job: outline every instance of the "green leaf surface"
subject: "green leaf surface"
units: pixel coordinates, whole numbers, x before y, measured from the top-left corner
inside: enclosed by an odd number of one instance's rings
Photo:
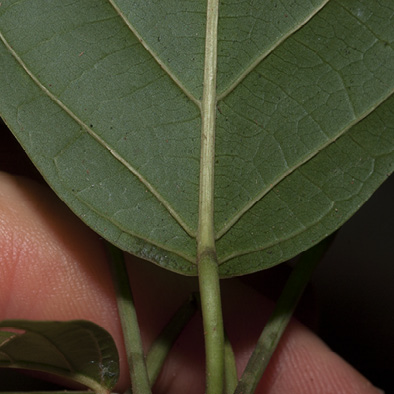
[[[123,249],[171,270],[188,275],[196,275],[196,238],[198,233],[200,156],[206,10],[206,1],[142,0],[7,0],[0,5],[0,87],[0,113],[55,191],[84,221],[104,237]],[[222,0],[219,7],[217,93],[214,199],[214,219],[217,253],[221,276],[234,276],[266,268],[279,263],[307,249],[338,228],[362,205],[393,170],[394,156],[394,22],[394,3],[390,0],[298,1]]]
[[[88,321],[47,322],[16,320],[4,320],[0,324],[0,367],[18,368],[45,372],[57,375],[81,383],[100,394],[109,393],[116,383],[119,376],[118,353],[113,339],[104,329]]]

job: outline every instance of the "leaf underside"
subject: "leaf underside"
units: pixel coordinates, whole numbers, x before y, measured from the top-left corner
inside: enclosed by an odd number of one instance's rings
[[[111,392],[119,377],[118,353],[113,339],[105,330],[91,322],[86,321],[50,322],[15,320],[0,321],[0,328],[7,331],[0,330],[0,367],[7,367],[34,370],[53,374],[79,382],[100,393]]]
[[[1,49],[0,56],[0,111],[6,122],[54,190],[89,226],[119,247],[171,270],[187,275],[196,275],[196,238],[198,222],[202,82],[203,78],[206,1],[142,0],[11,0],[2,2],[0,8]],[[305,250],[337,229],[364,203],[394,169],[394,54],[394,3],[390,0],[300,1],[222,0],[219,13],[216,140],[215,149],[215,215],[216,245],[221,277],[245,274],[277,264]]]

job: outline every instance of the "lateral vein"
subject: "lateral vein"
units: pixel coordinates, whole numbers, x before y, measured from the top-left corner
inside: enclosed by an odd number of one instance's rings
[[[142,175],[113,148],[102,138],[98,135],[69,108],[45,86],[41,82],[28,67],[8,42],[2,33],[0,33],[0,38],[1,40],[12,55],[33,81],[43,92],[76,122],[93,138],[102,146],[118,161],[130,171],[152,194],[167,210],[189,236],[194,237],[196,236],[194,231],[187,225],[174,209],[161,195],[152,184],[149,183]]]
[[[216,240],[219,239],[233,227],[238,220],[254,205],[259,201],[288,176],[298,169],[304,164],[312,159],[319,153],[333,143],[354,126],[360,122],[375,110],[379,106],[387,100],[394,94],[394,90],[390,90],[378,103],[375,103],[368,108],[339,132],[335,137],[329,139],[323,144],[317,148],[302,160],[292,167],[291,167],[279,177],[269,185],[269,187],[263,190],[253,199],[235,214],[216,234]]]
[[[126,17],[126,16],[114,0],[108,0],[111,5],[116,12],[120,17],[129,29],[134,35],[145,49],[152,57],[160,67],[173,81],[192,102],[201,110],[201,101],[197,99],[194,95],[190,93],[186,87],[183,84],[172,72],[166,65],[158,56],[152,49]]]
[[[217,100],[219,101],[223,99],[235,89],[246,77],[248,75],[271,53],[283,42],[290,36],[298,30],[303,26],[325,6],[330,0],[325,0],[324,2],[305,18],[305,19],[288,31],[288,33],[280,37],[268,50],[264,52],[259,56],[240,74],[237,77],[229,87],[219,94]]]

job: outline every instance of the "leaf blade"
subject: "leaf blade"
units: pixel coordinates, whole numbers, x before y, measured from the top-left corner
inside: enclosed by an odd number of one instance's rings
[[[16,320],[5,320],[0,323],[0,328],[14,329],[18,332],[0,331],[2,337],[8,338],[0,344],[0,367],[7,367],[28,369],[51,373],[74,380],[102,393],[110,392],[115,385],[119,377],[118,353],[113,339],[104,329],[88,321],[48,322]]]
[[[30,100],[30,106],[25,107],[24,100],[18,106],[23,108],[23,112],[19,109],[17,113],[13,107],[14,115],[8,115],[7,123],[13,128],[21,129],[19,139],[31,156],[36,156],[41,162],[36,163],[46,174],[46,178],[51,178],[56,190],[68,203],[72,205],[79,215],[85,218],[92,227],[99,226],[98,230],[102,235],[110,238],[112,242],[117,242],[125,249],[132,251],[144,258],[157,260],[159,254],[162,261],[170,261],[175,260],[174,266],[182,265],[187,266],[185,273],[196,270],[190,264],[194,254],[194,242],[190,236],[194,231],[190,220],[195,222],[194,226],[196,229],[197,218],[196,209],[189,208],[181,210],[189,213],[189,225],[175,214],[180,211],[179,209],[174,210],[167,205],[171,212],[183,223],[182,228],[178,230],[178,224],[174,222],[170,226],[172,227],[171,234],[164,237],[160,234],[169,233],[163,230],[163,223],[165,223],[164,229],[168,226],[168,222],[172,222],[163,208],[163,201],[167,201],[167,199],[157,199],[161,192],[155,193],[157,202],[152,201],[151,197],[147,198],[144,185],[138,185],[141,176],[137,176],[134,181],[128,176],[126,171],[120,166],[115,167],[108,175],[103,174],[97,177],[93,177],[93,172],[101,160],[107,165],[109,164],[111,159],[102,159],[98,160],[96,153],[98,148],[91,139],[87,140],[77,125],[73,125],[73,122],[68,118],[67,113],[61,117],[55,107],[50,112],[58,119],[54,119],[54,123],[65,123],[62,131],[66,137],[61,140],[62,136],[51,133],[55,126],[54,124],[47,125],[37,119],[32,121],[37,125],[31,125],[32,119],[26,119],[21,116],[28,112],[39,112],[47,111],[50,104],[46,98],[48,95],[45,91],[43,96],[38,93],[34,93]],[[183,180],[174,179],[166,185],[168,191],[180,189],[179,196],[188,204],[197,204],[185,194],[185,182],[197,191],[198,168],[197,164],[199,151],[198,144],[196,150],[192,147],[188,148],[192,156],[195,155],[196,159],[188,163],[185,158],[178,154],[174,151],[173,159],[165,157],[163,152],[152,155],[149,149],[145,148],[145,142],[142,138],[140,143],[136,144],[135,140],[128,142],[128,131],[123,128],[120,135],[112,135],[112,142],[117,145],[116,150],[125,152],[130,156],[136,157],[139,162],[135,167],[141,167],[144,161],[149,163],[153,157],[162,163],[154,166],[159,169],[153,176],[157,179],[153,183],[157,183],[161,179],[172,179],[167,176],[163,176],[160,171],[168,172],[179,167],[178,162],[185,163],[183,170],[187,167],[196,173],[192,174],[189,171],[182,175]],[[53,69],[58,64],[54,64],[47,74],[52,76],[52,83],[46,85],[51,85],[51,96],[56,98],[59,102],[60,93],[68,85],[62,79],[67,80],[65,69],[62,67],[59,71]],[[173,146],[177,134],[170,130],[173,121],[164,126],[174,135],[160,136],[156,146],[157,151]],[[107,209],[107,213],[97,208],[97,203],[96,199],[99,194],[101,196],[99,204],[103,205],[103,197],[105,205],[112,207],[111,196],[117,196],[117,202],[121,210]],[[83,108],[76,108],[74,103],[74,107],[67,112],[77,113],[80,124],[88,125],[91,130],[90,124],[96,127],[91,117],[90,119],[80,113]],[[133,231],[125,230],[130,222],[135,218],[135,211],[142,211],[141,219],[136,222],[134,229],[138,228],[138,231]],[[53,146],[51,154],[46,157],[41,154],[39,146],[44,143]],[[74,78],[77,72],[78,65],[72,64],[69,59],[67,66],[69,70],[68,74],[70,79]],[[122,195],[112,193],[113,184],[119,182],[119,176],[124,187]],[[30,125],[25,127],[35,129],[36,135],[24,135],[23,130],[25,121]],[[3,84],[10,87],[10,96],[4,97],[8,102],[15,90],[16,81],[11,84],[8,81]],[[97,21],[98,25],[103,17],[100,13],[95,20],[88,12],[85,17],[89,19],[89,25]],[[195,122],[195,115],[188,114],[190,107],[186,104],[186,123],[190,121]],[[52,50],[57,52],[59,43],[63,38],[61,33],[55,40]],[[140,240],[152,238],[148,235],[152,233],[152,226],[155,230],[154,238],[147,248],[146,242]],[[150,127],[155,133],[163,134],[161,128],[160,130],[153,120]],[[106,34],[112,34],[113,25],[107,26],[101,28],[111,32],[101,32],[101,37]],[[90,95],[89,86],[91,79],[87,78],[84,88],[86,95]],[[102,122],[107,123],[106,113],[97,115]],[[15,17],[21,18],[22,13],[18,7],[14,12]],[[45,30],[36,36],[46,38],[49,33]],[[66,42],[63,52],[69,54],[71,50]],[[105,52],[105,47],[102,52],[99,41],[97,51],[100,56]],[[67,103],[67,90],[62,96],[62,102]],[[61,13],[52,15],[52,21],[56,17],[58,21],[61,17]],[[81,35],[78,25],[74,31],[75,35]],[[80,57],[78,51],[74,51],[74,60]],[[94,111],[91,103],[88,108],[84,107],[86,111]],[[38,57],[42,56],[39,50],[37,55],[30,55],[30,58]],[[114,130],[117,126],[111,123],[108,128]],[[10,69],[16,68],[9,63],[5,67]],[[171,246],[172,239],[176,241],[177,247]],[[184,123],[177,126],[178,129],[184,129]],[[76,41],[72,41],[73,46],[83,45],[82,43],[76,44]],[[124,144],[132,145],[132,149],[127,149]],[[30,75],[38,74],[38,71],[30,71]],[[93,31],[88,37],[95,36],[97,32]],[[93,187],[100,188],[100,192],[96,193]],[[176,94],[180,99],[183,107],[183,100],[177,92]],[[76,174],[80,181],[75,185]],[[44,45],[43,51],[48,52],[48,48]],[[19,81],[23,77],[18,76],[14,79]],[[102,173],[102,166],[99,165],[98,171]],[[158,116],[159,121],[163,123],[162,116]],[[118,180],[115,175],[111,178],[111,172],[116,173]],[[106,146],[111,146],[111,142],[106,142]],[[51,2],[52,7],[56,8],[56,4]],[[73,12],[79,11],[79,8],[74,8]],[[15,52],[17,49],[17,45],[13,45]],[[28,145],[34,140],[34,146]],[[168,88],[165,93],[168,99]],[[40,86],[44,86],[44,82],[40,82]],[[111,112],[112,119],[116,115]],[[150,221],[146,221],[146,217],[150,217]],[[91,165],[93,170],[86,168]],[[154,186],[147,188],[152,191]],[[145,184],[153,185],[151,181]],[[187,127],[193,131],[194,127]],[[87,40],[87,35],[82,37]],[[90,61],[91,66],[95,61]],[[167,165],[162,165],[164,160]],[[85,27],[82,32],[86,33]],[[63,107],[70,108],[64,104]],[[26,84],[25,80],[21,85]],[[75,146],[71,145],[76,141]],[[69,161],[74,165],[70,166]],[[146,179],[145,174],[141,175]],[[102,179],[107,180],[106,184]],[[105,216],[112,216],[109,219]],[[36,8],[41,8],[37,4]],[[43,40],[45,44],[48,40]],[[115,85],[120,85],[118,81]],[[24,90],[23,85],[20,90]],[[130,197],[130,201],[125,200]],[[87,211],[90,215],[85,215]],[[189,234],[184,234],[185,230]],[[102,156],[109,154],[103,153]],[[56,84],[60,86],[55,88]],[[172,256],[170,260],[168,255]],[[194,108],[193,112],[197,113]],[[125,210],[121,209],[126,206]],[[184,247],[189,244],[188,248]],[[26,26],[30,25],[26,22]],[[134,154],[138,151],[138,155]],[[12,123],[10,123],[13,116]]]
[[[393,171],[394,155],[393,145],[394,141],[394,130],[393,126],[394,116],[394,97],[352,129],[350,134],[342,136],[337,142],[308,162],[299,171],[294,173],[268,193],[265,200],[255,205],[246,215],[265,217],[264,223],[259,223],[247,217],[244,223],[238,223],[221,239],[217,243],[221,267],[221,275],[226,277],[245,273],[245,260],[247,260],[252,272],[277,264],[278,260],[287,260],[296,254],[294,250],[306,249],[333,232],[350,218],[370,196],[369,192],[376,189]],[[243,234],[250,234],[255,233],[254,242],[245,239]],[[278,229],[281,239],[275,234],[277,225],[287,228]],[[270,207],[271,203],[276,205],[275,218]],[[310,212],[314,212],[316,219],[310,222],[311,218]],[[258,214],[252,210],[262,210]]]
[[[360,121],[378,105],[392,94],[394,82],[388,66],[394,62],[393,50],[389,49],[388,53],[376,54],[378,59],[387,65],[384,74],[370,75],[373,79],[372,83],[378,83],[384,90],[374,97],[358,90],[353,93],[341,80],[354,78],[350,83],[361,85],[365,82],[365,72],[353,75],[351,67],[357,59],[344,60],[343,64],[333,56],[351,47],[354,52],[359,51],[360,58],[371,44],[364,37],[358,48],[352,48],[354,38],[349,35],[345,37],[350,42],[342,46],[342,39],[330,40],[330,53],[325,54],[325,45],[319,43],[322,37],[309,33],[318,30],[329,31],[336,27],[341,7],[332,2],[309,24],[290,39],[269,59],[257,69],[232,96],[220,103],[222,115],[219,119],[220,123],[230,122],[238,127],[218,135],[217,160],[231,156],[224,164],[226,171],[236,173],[228,162],[235,159],[237,153],[240,157],[240,161],[232,166],[237,165],[256,178],[256,183],[247,180],[242,183],[243,172],[234,180],[249,191],[249,195],[243,197],[243,201],[251,201],[245,206],[245,211],[264,196],[271,188],[347,131],[351,126]],[[220,234],[224,233],[220,228],[225,220],[221,216],[222,206],[217,207],[216,226]],[[348,27],[358,28],[349,17],[340,21]],[[337,70],[340,63],[342,68],[347,68],[347,74],[341,75]],[[253,88],[257,100],[253,101],[248,97]],[[313,41],[320,51],[307,48]],[[352,100],[365,100],[356,105],[357,109],[353,108]],[[227,186],[217,183],[218,194]],[[367,27],[352,32],[358,37]],[[226,177],[221,172],[221,167],[217,166],[218,177]],[[235,140],[242,149],[245,144],[244,150],[235,149]],[[236,140],[238,130],[243,130]],[[377,42],[382,46],[383,38]],[[276,95],[281,97],[272,102]],[[233,194],[229,199],[236,200]],[[238,221],[236,216],[231,222]],[[370,34],[369,41],[374,39]],[[319,66],[316,71],[313,66]]]
[[[0,7],[0,32],[9,45],[2,47],[1,64],[8,71],[0,76],[4,91],[0,96],[1,114],[55,190],[88,225],[121,248],[176,272],[188,275],[196,275],[196,238],[198,227],[201,114],[199,106],[204,58],[205,5],[201,2],[141,2],[93,0],[88,10],[84,2],[34,0],[33,15],[27,1],[9,1]],[[317,189],[309,186],[309,200],[314,208],[307,214],[295,191],[303,191],[305,169],[326,152],[335,153],[331,147],[344,137],[342,151],[360,152],[351,140],[361,124],[376,124],[367,120],[376,113],[386,123],[379,126],[384,140],[392,147],[390,116],[385,108],[393,92],[392,6],[389,0],[373,3],[361,0],[343,2],[316,0],[306,3],[265,4],[261,1],[237,2],[226,0],[221,3],[219,13],[219,68],[217,74],[219,97],[216,127],[215,190],[215,228],[222,275],[229,276],[261,269],[297,254],[327,234],[322,214],[317,208]],[[340,208],[346,211],[330,228],[338,227],[367,199],[392,168],[389,153],[371,181],[366,182],[361,200],[357,193],[352,195],[353,203]],[[360,133],[378,150],[366,154],[367,160],[377,160],[387,149],[372,133]],[[332,180],[339,197],[347,182],[339,177]],[[289,199],[286,203],[271,196],[284,186]],[[356,166],[355,162],[336,151],[343,165]],[[286,223],[285,209],[289,214],[304,219]],[[301,234],[296,242],[292,246],[289,234]],[[42,87],[32,86],[33,75]],[[271,228],[260,225],[262,221],[271,222]],[[68,113],[55,103],[59,99]],[[321,230],[312,231],[313,223]]]
[[[258,255],[257,251],[249,272],[266,267],[290,257],[303,250],[301,244],[290,253],[281,253],[289,243],[289,235],[305,232],[302,243],[309,247],[336,229],[325,230],[324,226],[314,235],[308,229],[312,222],[323,221],[321,213],[312,202],[317,190],[309,188],[313,211],[296,204],[306,185],[296,173],[326,150],[333,152],[330,146],[343,136],[357,134],[357,125],[374,112],[379,112],[379,106],[391,101],[394,85],[392,69],[394,62],[393,50],[384,43],[392,38],[393,28],[377,33],[379,20],[362,23],[339,3],[332,2],[305,26],[285,42],[226,98],[219,103],[221,110],[218,121],[220,132],[217,136],[217,178],[216,191],[219,203],[216,210],[216,219],[219,259],[221,263],[231,260],[231,251],[237,247],[240,254],[251,255],[253,251],[261,250],[260,259],[265,262],[257,263]],[[279,189],[281,184],[297,176],[299,180],[286,188],[288,196],[285,202],[272,198],[272,190]],[[339,35],[329,39],[322,34],[341,28],[337,24],[338,20],[355,34]],[[386,112],[386,140],[392,147],[391,115]],[[358,147],[348,139],[343,139],[343,148],[350,156]],[[354,195],[354,203],[345,216],[347,220],[362,204]],[[338,152],[339,165],[351,165],[351,159]],[[338,198],[346,185],[333,181],[337,188]],[[283,248],[278,247],[275,254],[278,259],[272,259],[274,245],[283,243]],[[387,175],[375,174],[381,180],[374,183],[370,190],[385,179]],[[392,166],[387,159],[385,173],[392,173]],[[271,224],[271,229],[260,224],[257,217]],[[220,240],[234,228],[233,234],[226,240]],[[346,221],[342,216],[336,224],[337,228]],[[292,218],[305,217],[296,225]],[[239,188],[229,188],[230,183],[237,183]],[[241,274],[242,268],[237,268],[233,274]],[[222,124],[236,125],[230,129]],[[374,66],[367,68],[368,62],[373,62]],[[358,65],[358,72],[354,72],[354,64]],[[228,179],[227,173],[233,173],[232,179]],[[221,275],[229,271],[222,267]],[[313,65],[317,66],[318,72],[313,72]],[[258,210],[261,205],[267,206],[264,210]],[[316,169],[314,176],[319,176]]]

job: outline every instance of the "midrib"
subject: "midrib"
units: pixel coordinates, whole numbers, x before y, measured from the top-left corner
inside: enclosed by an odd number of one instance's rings
[[[216,104],[217,50],[217,36],[219,5],[219,0],[208,0],[207,9],[207,17],[204,66],[204,76],[203,95],[201,113],[202,120],[201,133],[200,176],[199,201],[199,215],[197,243],[197,256],[207,251],[215,252],[214,207],[214,173],[215,151]]]

